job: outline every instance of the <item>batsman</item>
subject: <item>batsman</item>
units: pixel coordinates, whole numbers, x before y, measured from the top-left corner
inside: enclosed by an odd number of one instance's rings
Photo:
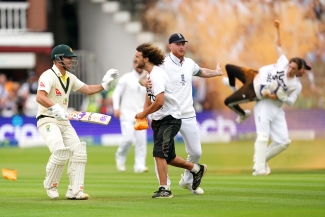
[[[97,93],[103,90],[108,90],[111,82],[119,76],[118,70],[114,69],[108,70],[102,80],[102,84],[92,85],[88,85],[79,80],[73,73],[78,63],[77,57],[68,45],[61,44],[53,48],[51,55],[53,62],[52,68],[47,70],[41,74],[38,83],[38,88],[36,100],[38,104],[38,112],[36,117],[37,121],[37,126],[49,149],[51,154],[46,167],[46,176],[44,182],[44,187],[49,197],[53,199],[59,198],[58,188],[59,182],[65,165],[69,160],[68,167],[68,174],[70,182],[66,195],[66,199],[87,200],[90,196],[84,192],[84,184],[85,166],[87,162],[86,142],[81,142],[75,130],[70,123],[66,110],[68,106],[70,91],[77,91],[89,95]]]

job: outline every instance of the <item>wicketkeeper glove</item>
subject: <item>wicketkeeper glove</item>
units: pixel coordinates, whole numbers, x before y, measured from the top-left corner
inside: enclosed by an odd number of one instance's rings
[[[136,118],[136,122],[134,126],[134,129],[137,130],[145,130],[149,128],[148,124],[148,120],[146,118],[142,118],[140,119]]]
[[[102,80],[102,85],[103,87],[106,91],[109,90],[109,86],[113,80],[119,77],[119,73],[117,69],[109,69],[106,73]]]
[[[51,107],[49,107],[47,112],[49,115],[53,115],[55,119],[59,121],[63,121],[68,120],[68,115],[66,111],[62,108],[61,108],[59,104],[56,104]]]

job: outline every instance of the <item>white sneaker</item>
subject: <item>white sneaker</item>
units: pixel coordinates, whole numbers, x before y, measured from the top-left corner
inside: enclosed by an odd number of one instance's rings
[[[141,169],[134,170],[134,173],[144,173],[149,171],[149,168],[147,167],[145,167]]]
[[[66,198],[72,200],[87,200],[89,197],[89,195],[80,191],[76,194],[75,195],[72,191],[72,189],[68,189],[67,193],[66,194]]]
[[[222,77],[222,80],[223,84],[231,88],[233,92],[235,92],[239,89],[238,88],[235,84],[235,86],[230,86],[229,82],[229,78],[227,77]]]
[[[53,187],[46,189],[47,193],[47,194],[51,199],[55,199],[59,198],[59,194],[57,188],[58,187]]]
[[[179,186],[184,189],[188,189],[192,194],[195,194],[200,195],[204,193],[203,189],[199,187],[195,190],[192,189],[192,185],[187,183],[185,183],[185,181],[183,179],[183,174],[181,174],[181,180],[179,182]]]
[[[267,171],[263,169],[259,171],[255,171],[255,169],[252,174],[254,176],[264,176],[268,175]]]
[[[244,122],[246,119],[250,117],[251,113],[251,111],[249,110],[243,110],[245,111],[245,115],[241,116],[243,115],[239,115],[236,119],[236,122],[240,124]]]
[[[125,165],[116,165],[117,170],[121,172],[125,172],[126,170],[126,169]]]

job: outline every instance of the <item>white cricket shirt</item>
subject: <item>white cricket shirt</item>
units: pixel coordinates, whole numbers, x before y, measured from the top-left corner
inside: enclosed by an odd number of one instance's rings
[[[150,89],[147,88],[147,93],[150,98],[151,102],[154,102],[157,95],[163,92],[164,92],[164,103],[162,107],[158,111],[154,112],[151,116],[153,120],[160,120],[169,115],[170,115],[177,119],[180,119],[181,117],[180,107],[174,94],[171,87],[170,81],[167,74],[166,73],[163,69],[157,66],[154,66],[152,70],[148,75],[149,76],[152,83],[152,88]]]
[[[133,121],[136,114],[142,111],[144,106],[146,94],[146,88],[140,85],[138,81],[140,77],[140,75],[136,70],[132,70],[132,71],[123,75],[119,80],[115,89],[112,97],[114,110],[120,110],[120,121]],[[145,73],[147,72],[142,72]]]
[[[281,55],[278,60],[276,64],[268,65],[260,68],[258,74],[255,76],[254,81],[254,88],[257,98],[261,99],[263,98],[260,91],[261,91],[261,86],[264,85],[270,85],[272,81],[277,80],[280,84],[280,85],[286,89],[287,89],[288,97],[286,101],[284,103],[290,105],[290,106],[294,104],[298,96],[302,89],[302,86],[300,81],[299,78],[295,77],[290,79],[287,78],[287,74],[289,62],[285,55]],[[280,107],[283,103],[282,102],[278,101]]]
[[[43,90],[48,93],[48,97],[54,104],[58,104],[65,110],[67,109],[69,101],[69,97],[71,90],[75,92],[82,87],[84,83],[78,79],[75,75],[70,73],[71,72],[66,71],[68,77],[66,81],[67,82],[63,82],[61,78],[62,75],[57,67],[53,65],[52,69],[48,69],[47,71],[43,72],[39,79],[38,84],[38,90]],[[69,119],[68,121],[58,121],[53,118],[41,118],[37,123],[37,127],[47,122],[56,122],[63,125],[70,125]],[[49,116],[47,113],[48,110],[49,109],[39,104],[38,109],[37,117],[41,115]]]
[[[171,53],[165,58],[164,64],[160,66],[168,75],[173,93],[177,100],[181,108],[181,118],[187,118],[196,116],[194,106],[193,108],[192,85],[192,77],[199,72],[200,68],[192,59],[183,57],[184,59],[181,64],[179,59]]]

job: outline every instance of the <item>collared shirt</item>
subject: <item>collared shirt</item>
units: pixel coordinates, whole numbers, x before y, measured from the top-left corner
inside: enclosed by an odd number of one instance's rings
[[[39,79],[38,84],[38,90],[43,90],[48,93],[47,97],[55,104],[59,104],[62,108],[66,110],[68,106],[70,91],[76,91],[81,88],[85,84],[76,77],[76,76],[66,71],[67,76],[65,84],[62,80],[62,75],[57,67],[54,64],[53,67],[42,73]],[[47,113],[48,109],[39,104],[38,109],[37,117],[41,115],[49,116]],[[58,122],[53,118],[43,118],[37,122],[38,126],[46,122]],[[69,121],[57,121],[65,125],[70,124]]]
[[[171,52],[165,59],[164,63],[160,66],[168,75],[173,93],[181,107],[182,118],[187,118],[196,116],[193,105],[192,88],[192,77],[199,72],[200,68],[192,59],[184,57],[181,64],[179,59],[174,55]]]
[[[114,91],[112,98],[114,110],[120,110],[120,121],[133,121],[136,114],[143,111],[143,107],[145,102],[146,92],[146,88],[140,85],[138,81],[140,77],[140,75],[137,71],[133,69],[132,71],[125,74],[119,79]],[[144,71],[143,73],[148,73]]]

